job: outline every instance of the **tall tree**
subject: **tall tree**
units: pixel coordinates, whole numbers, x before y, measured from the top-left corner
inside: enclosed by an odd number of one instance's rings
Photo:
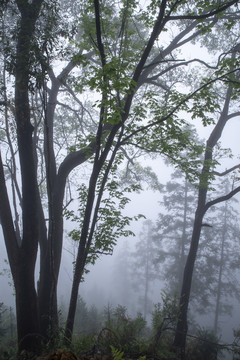
[[[195,198],[196,190],[192,184],[187,179],[181,171],[178,169],[173,172],[171,179],[164,188],[164,192],[162,204],[163,210],[158,216],[153,236],[153,240],[156,248],[156,264],[161,264],[163,268],[161,272],[161,278],[164,280],[169,291],[179,296],[182,281],[184,265],[186,258],[186,254],[189,247],[190,238],[193,220],[193,215],[195,204]]]
[[[180,315],[178,320],[174,342],[174,345],[180,350],[181,358],[185,359],[185,346],[187,330],[187,315],[192,281],[193,273],[202,227],[204,226],[203,219],[209,208],[215,204],[228,200],[230,198],[240,191],[240,187],[239,186],[225,194],[212,200],[207,200],[207,197],[211,182],[214,176],[227,174],[239,167],[239,164],[221,174],[216,172],[215,173],[216,162],[213,152],[217,144],[220,139],[226,123],[235,117],[238,116],[239,112],[234,110],[234,103],[236,96],[234,86],[240,82],[237,74],[236,77],[230,78],[230,82],[225,89],[225,93],[224,102],[218,119],[209,137],[206,142],[204,158],[199,180],[198,200],[193,227],[190,247],[185,266],[180,298]],[[236,57],[238,51],[238,47],[235,47],[232,51],[231,61],[228,65],[231,67]]]
[[[147,220],[143,222],[142,230],[139,235],[139,240],[136,242],[135,247],[136,250],[132,253],[132,277],[133,286],[137,289],[141,289],[141,293],[140,301],[142,305],[142,311],[144,319],[146,319],[147,314],[152,311],[149,294],[151,290],[151,284],[157,277],[155,266],[156,248],[153,244],[153,224],[151,220]]]
[[[37,307],[37,296],[35,288],[34,275],[35,266],[39,237],[39,229],[38,212],[39,196],[34,155],[33,132],[33,128],[31,121],[29,98],[30,63],[33,38],[36,24],[43,1],[34,1],[30,4],[24,1],[15,1],[19,12],[19,25],[16,46],[15,77],[15,118],[17,130],[17,138],[19,153],[19,158],[21,169],[22,195],[22,233],[21,246],[19,246],[17,237],[11,213],[11,209],[4,177],[4,173],[2,159],[0,159],[1,204],[0,208],[1,220],[10,264],[13,277],[16,294],[17,325],[19,342],[23,348],[35,349],[39,344],[39,337],[34,337],[29,340],[28,334],[39,334],[39,327]]]
[[[205,218],[194,271],[191,289],[191,300],[190,305],[191,313],[208,314],[213,314],[214,319],[214,331],[217,333],[219,315],[229,314],[231,310],[231,305],[228,296],[238,298],[238,287],[235,280],[235,271],[237,264],[239,231],[237,221],[239,216],[236,206],[231,205],[238,201],[234,197],[221,206],[212,207],[209,211],[208,217]],[[156,244],[155,257],[154,263],[161,264],[161,278],[165,281],[165,285],[169,292],[180,296],[180,292],[182,283],[183,272],[190,243],[192,230],[197,191],[196,187],[189,183],[180,171],[176,169],[171,176],[173,180],[168,182],[166,185],[163,199],[164,211],[159,214],[153,236],[153,240]],[[222,184],[220,182],[215,190],[215,194],[220,194],[229,192],[231,187],[230,181],[227,177]]]

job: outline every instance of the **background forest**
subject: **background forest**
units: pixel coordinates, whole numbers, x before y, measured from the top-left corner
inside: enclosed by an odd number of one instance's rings
[[[239,210],[239,129],[240,21],[239,1],[143,1],[125,0],[119,1],[97,0],[75,1],[53,0],[3,0],[0,4],[0,73],[0,175],[1,273],[11,284],[12,300],[0,300],[0,333],[3,343],[0,356],[6,358],[31,359],[56,351],[55,358],[63,359],[64,350],[68,359],[84,356],[110,356],[116,360],[124,358],[216,359],[220,356],[239,356],[239,319],[233,324],[230,320],[239,305],[239,250],[240,245]],[[99,290],[87,295],[92,275]],[[106,268],[112,282],[108,284],[99,264]],[[111,264],[106,255],[113,255]]]

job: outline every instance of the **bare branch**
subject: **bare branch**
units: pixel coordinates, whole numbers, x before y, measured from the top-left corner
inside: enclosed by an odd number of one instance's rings
[[[228,115],[227,118],[229,120],[232,118],[239,116],[240,116],[240,111],[233,113]]]
[[[219,65],[220,57],[219,58],[217,65],[210,65],[205,62],[205,61],[198,59],[192,59],[187,61],[183,61],[179,63],[172,65],[155,75],[145,80],[144,83],[153,83],[152,81],[157,79],[161,76],[168,72],[181,66],[186,66],[191,63],[196,62],[198,62],[210,69],[217,69]],[[170,60],[161,61],[154,63],[149,64],[148,66],[155,66],[160,63],[170,61],[174,61],[169,59]],[[153,84],[156,85],[156,83]],[[180,59],[179,61],[181,61]]]
[[[201,30],[198,30],[193,33],[186,38],[187,35],[193,31],[196,27],[198,22],[194,21],[189,25],[174,38],[165,50],[164,50],[158,55],[155,58],[149,65],[145,66],[145,68],[140,77],[138,81],[138,87],[140,87],[148,76],[159,63],[163,61],[163,60],[167,55],[171,54],[172,51],[180,47],[194,39],[199,35],[201,34]],[[211,20],[211,24],[208,25],[210,26],[214,25],[217,21],[217,19],[213,19],[215,20]],[[210,18],[209,20],[206,21],[210,21]]]
[[[215,205],[219,203],[229,200],[231,198],[239,192],[240,192],[240,186],[239,186],[233,190],[226,195],[220,197],[211,201],[207,202],[204,208],[204,213],[206,213],[208,209],[214,205]]]
[[[213,174],[219,176],[224,176],[235,170],[240,168],[240,164],[238,164],[232,167],[233,168],[228,169],[225,171],[221,173],[217,172],[218,171],[213,171]]]

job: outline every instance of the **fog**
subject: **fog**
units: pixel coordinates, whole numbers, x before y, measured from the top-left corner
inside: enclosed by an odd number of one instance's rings
[[[136,237],[123,238],[119,240],[118,244],[115,248],[112,256],[102,256],[97,260],[95,265],[88,267],[89,273],[84,276],[85,281],[80,285],[79,294],[89,306],[93,305],[101,310],[109,304],[113,306],[121,305],[126,306],[129,314],[135,316],[138,311],[142,312],[142,307],[139,301],[141,294],[129,289],[119,275],[125,267],[122,263],[124,251],[133,252],[141,231],[144,220],[140,220],[137,222],[133,222],[130,229],[135,233]],[[145,187],[144,191],[138,194],[131,195],[131,201],[125,211],[131,216],[141,213],[148,219],[155,221],[161,209],[160,203],[163,195],[159,192],[155,192]],[[60,273],[58,290],[59,306],[67,309],[70,296],[73,274],[73,243],[65,236],[61,269]],[[9,268],[6,262],[6,252],[3,242],[3,236],[1,231],[0,252],[1,250],[0,263],[0,270],[2,275],[0,277],[0,301],[9,306],[14,307],[14,291]],[[233,328],[239,328],[240,317],[239,312],[239,303],[233,299],[233,311],[231,316],[225,316],[220,318],[221,330],[221,343],[231,344],[233,340]],[[156,160],[145,160],[146,164],[153,166],[159,177],[160,183],[165,183],[169,180],[172,169],[166,166],[162,160],[158,159]],[[161,293],[164,289],[164,284],[159,280],[151,283],[150,295],[153,311],[153,304],[161,301]],[[206,315],[197,315],[194,320],[200,326],[212,329],[213,319],[213,315],[210,313]],[[232,148],[238,149],[238,139],[237,132],[232,132],[231,128],[228,128],[225,138],[226,146],[230,138]],[[231,359],[230,354],[225,354],[224,359]],[[147,316],[148,321],[151,322],[151,311]],[[38,264],[36,270],[36,280],[38,277]],[[239,283],[239,277],[235,280]]]
[[[155,224],[159,213],[166,211],[161,204],[164,195],[159,191],[154,191],[144,182],[143,189],[140,193],[128,195],[131,200],[123,212],[131,217],[141,214],[146,218],[131,222],[130,229],[135,235],[120,239],[115,247],[112,255],[101,255],[95,264],[87,267],[88,273],[84,275],[84,282],[80,283],[79,295],[89,307],[94,306],[101,311],[108,305],[114,306],[121,305],[126,307],[130,316],[135,316],[139,312],[143,313],[143,306],[141,302],[143,295],[143,290],[136,290],[133,285],[131,277],[131,265],[136,248],[145,220],[150,220]],[[78,244],[69,239],[68,233],[72,226],[66,220],[65,225],[62,259],[58,285],[58,304],[65,316],[69,303],[73,278],[74,262]],[[1,226],[0,229],[0,301],[9,307],[15,308],[15,302],[14,289],[8,264],[6,251]],[[239,159],[239,152],[240,116],[225,126],[221,140],[222,148],[230,148],[235,156],[233,159],[225,158],[216,170],[222,171],[235,165]],[[237,298],[227,299],[233,307],[232,313],[220,317],[219,322],[220,344],[230,344],[234,341],[233,329],[240,329],[240,306]],[[146,156],[139,160],[142,166],[150,166],[157,175],[159,182],[164,185],[171,180],[171,175],[175,169],[172,165],[168,167],[160,155],[154,159]],[[149,324],[151,323],[151,314],[154,309],[154,304],[162,303],[162,294],[166,289],[166,283],[168,279],[157,278],[150,282],[148,295],[149,299],[146,317]],[[190,303],[190,309],[189,318],[194,330],[198,327],[213,329],[214,319],[214,313],[210,311],[206,314],[197,313]],[[198,136],[202,139],[207,139],[214,125],[205,127],[198,121],[191,121],[197,129]],[[185,49],[184,57],[191,58],[194,50],[194,56],[206,59],[206,52],[192,45]],[[235,278],[235,284],[240,290],[240,259]],[[36,286],[39,275],[39,259],[38,259],[35,272]],[[231,354],[225,353],[223,359],[232,359]],[[240,214],[240,206],[238,202],[234,207]],[[77,200],[71,206],[77,209]],[[212,299],[216,299],[216,294],[212,294]],[[81,173],[81,167],[75,171]],[[240,201],[240,194],[235,197]]]

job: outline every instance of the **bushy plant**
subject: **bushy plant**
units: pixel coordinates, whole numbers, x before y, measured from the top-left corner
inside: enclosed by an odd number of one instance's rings
[[[177,297],[167,293],[168,292],[162,292],[161,297],[163,302],[155,304],[154,309],[152,313],[152,326],[153,330],[152,351],[156,352],[159,345],[161,348],[162,339],[167,343],[169,343],[175,328],[178,317],[179,311],[178,305],[178,301]]]
[[[1,360],[5,360],[14,359],[16,354],[16,347],[17,343],[16,336],[16,328],[15,317],[14,315],[11,307],[9,308],[2,303],[0,303],[0,358]]]
[[[104,327],[99,335],[98,342],[98,346],[105,349],[104,351],[112,352],[111,347],[112,346],[115,348],[125,352],[129,354],[133,352],[139,351],[141,343],[142,338],[146,329],[146,322],[139,312],[136,318],[131,318],[127,313],[127,309],[119,304],[115,309],[108,307],[105,312],[106,318],[105,322]]]
[[[87,353],[92,352],[95,347],[96,343],[97,336],[96,335],[82,334],[80,335],[74,335],[72,342],[72,347],[73,351],[77,354],[82,353]]]
[[[234,336],[234,340],[232,346],[233,347],[229,350],[233,353],[233,360],[240,360],[240,328],[238,329],[234,329],[233,332]]]
[[[186,359],[189,360],[217,360],[217,356],[220,354],[221,350],[219,344],[219,340],[215,334],[210,330],[203,328],[199,328],[195,337],[188,341],[186,352]]]

